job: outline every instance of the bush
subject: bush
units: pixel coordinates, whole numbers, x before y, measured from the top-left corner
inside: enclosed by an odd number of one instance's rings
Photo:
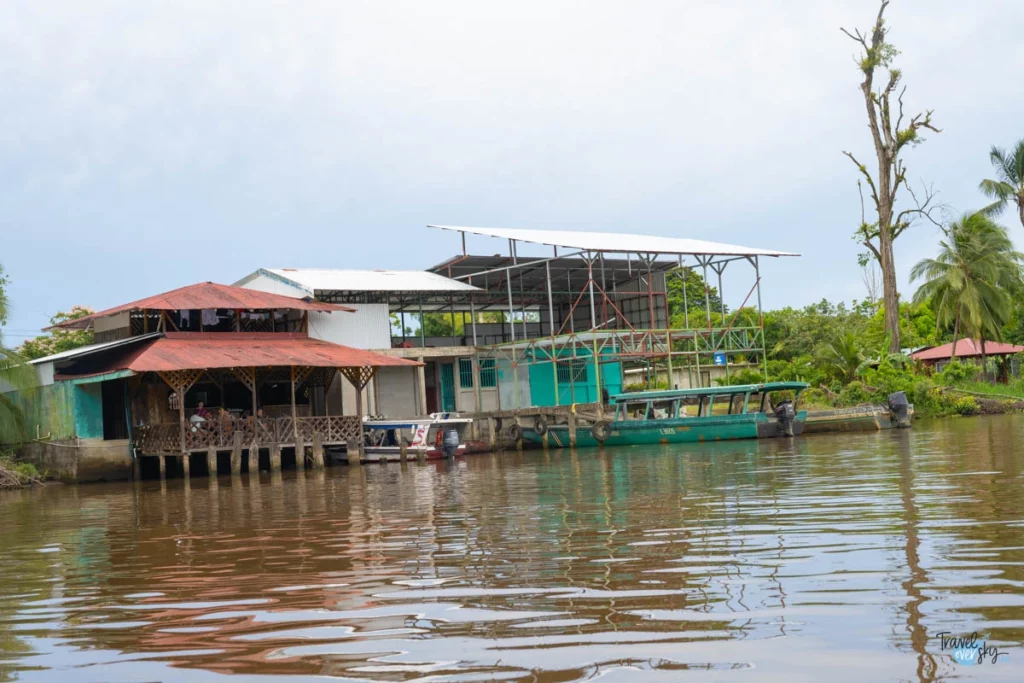
[[[936,382],[945,386],[956,386],[965,382],[973,381],[977,379],[980,371],[979,367],[973,364],[956,361],[952,361],[941,371],[934,374],[933,376]]]
[[[863,383],[859,381],[853,381],[843,388],[837,398],[837,403],[842,406],[852,406],[870,401],[871,397]]]
[[[715,381],[720,386],[730,386],[762,383],[764,380],[760,372],[746,368],[734,373],[728,378],[720,378]]]
[[[800,394],[800,406],[803,408],[820,408],[827,409],[833,407],[832,402],[826,393],[822,389],[816,388],[809,388]]]
[[[0,454],[0,488],[23,486],[40,481],[42,478],[35,466],[30,463],[16,461],[12,453],[5,452]]]
[[[623,392],[630,393],[640,392],[652,390],[667,390],[669,387],[667,381],[659,380],[649,387],[646,382],[636,382],[625,385],[622,390]]]

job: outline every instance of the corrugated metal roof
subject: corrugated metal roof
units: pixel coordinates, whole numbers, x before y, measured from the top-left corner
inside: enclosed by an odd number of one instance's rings
[[[617,253],[640,253],[686,255],[754,256],[800,256],[795,253],[749,247],[685,238],[639,235],[635,234],[519,229],[431,225],[427,227],[465,233],[573,249]]]
[[[121,370],[130,370],[136,372],[162,372],[191,369],[217,369],[237,367],[285,367],[289,366],[342,368],[349,367],[418,367],[419,362],[334,344],[295,333],[222,333],[168,332],[137,347],[127,348],[124,353],[97,366],[90,366],[88,374],[98,374]],[[60,379],[68,379],[76,375],[61,375]]]
[[[270,268],[257,271],[290,282],[310,293],[317,291],[381,292],[385,291],[398,292],[475,292],[480,290],[476,287],[427,271],[403,270],[363,270],[284,268]],[[249,276],[235,284],[244,283],[253,277]]]
[[[47,328],[86,329],[95,319],[131,310],[189,310],[212,309],[294,310],[333,312],[339,311],[350,312],[354,310],[348,307],[311,300],[289,297],[276,294],[210,282],[204,282],[176,289],[98,312]]]
[[[953,344],[949,343],[944,345],[923,350],[911,354],[911,358],[915,360],[942,360],[952,357]],[[1024,352],[1024,347],[1011,344],[985,340],[985,355],[1006,355]],[[979,340],[969,339],[960,339],[956,344],[956,357],[972,357],[981,355],[981,345]]]
[[[29,361],[29,363],[34,365],[49,362],[57,362],[71,359],[110,349],[133,344],[155,338],[163,333],[156,332],[154,333],[146,334],[112,341],[94,344],[80,347],[48,356]]]

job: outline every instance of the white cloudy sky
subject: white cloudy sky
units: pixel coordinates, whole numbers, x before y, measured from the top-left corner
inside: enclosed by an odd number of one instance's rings
[[[654,2],[259,1],[5,0],[0,7],[0,260],[10,277],[13,315],[5,335],[9,344],[41,326],[52,312],[78,304],[105,307],[204,279],[229,283],[260,266],[424,268],[458,251],[457,237],[425,229],[426,223],[620,231],[701,238],[802,252],[803,258],[774,262],[765,271],[765,304],[772,307],[863,296],[852,231],[859,220],[855,170],[840,150],[871,155],[851,43],[838,27],[868,26],[878,8],[875,0],[715,0]],[[1024,4],[1015,0],[895,0],[888,14],[908,86],[908,108],[933,108],[942,132],[908,155],[912,179],[931,182],[956,212],[981,204],[976,182],[988,173],[987,148],[1024,137]],[[900,240],[897,257],[901,272],[935,248],[936,229],[923,225]],[[734,285],[726,301],[737,306],[750,283]],[[493,254],[500,245],[478,238],[476,251]],[[1019,244],[1023,229],[1006,220]]]

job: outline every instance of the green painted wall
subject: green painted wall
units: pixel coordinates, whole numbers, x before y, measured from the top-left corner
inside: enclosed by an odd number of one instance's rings
[[[73,389],[74,395],[75,430],[78,438],[103,438],[103,418],[101,384],[97,383],[76,385]]]
[[[4,394],[20,407],[23,414],[25,429],[29,438],[36,438],[37,434],[45,439],[48,435],[53,440],[75,438],[74,388],[70,382],[58,382],[52,385],[36,387]],[[11,430],[11,425],[0,425],[0,442],[14,442],[19,440]],[[102,420],[99,428],[102,435]]]
[[[577,362],[584,367],[578,371],[577,376],[585,375],[585,379],[578,381],[570,381],[570,368],[564,365],[557,383],[557,402],[556,398],[556,373],[543,350],[539,350],[535,361],[528,364],[532,405],[539,406],[568,405],[574,403],[600,402],[602,390],[606,390],[610,396],[622,391],[622,378],[621,363],[612,360],[615,356],[611,354],[602,354],[600,385],[599,389],[592,354],[586,349],[577,349]],[[559,359],[567,359],[571,357],[571,351],[565,350],[559,353]]]

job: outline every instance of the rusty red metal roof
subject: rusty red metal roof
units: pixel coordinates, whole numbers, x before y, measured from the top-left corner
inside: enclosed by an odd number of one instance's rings
[[[932,361],[948,359],[952,357],[953,344],[949,343],[944,345],[922,350],[911,354],[911,358],[915,360]],[[985,355],[1006,355],[1024,352],[1024,346],[985,340]],[[981,344],[979,340],[969,339],[960,339],[956,345],[956,358],[981,356]]]
[[[204,282],[176,289],[98,312],[46,328],[81,329],[87,329],[95,319],[131,310],[189,310],[212,309],[252,310],[293,310],[331,312],[354,312],[354,308],[321,302],[311,299],[304,299],[210,282]]]
[[[163,372],[194,369],[219,369],[237,367],[280,367],[284,366],[350,368],[355,367],[413,367],[421,365],[419,362],[313,339],[301,333],[227,333],[169,332],[158,338],[130,347],[123,347],[123,352],[89,364],[87,375],[97,375],[123,370],[138,372]],[[81,374],[58,374],[56,378],[63,379],[86,376]]]

